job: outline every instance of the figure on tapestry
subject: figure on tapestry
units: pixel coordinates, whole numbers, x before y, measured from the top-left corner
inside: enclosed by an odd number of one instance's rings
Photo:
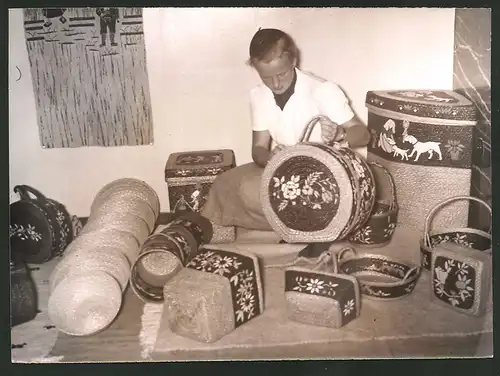
[[[109,31],[110,46],[115,46],[119,45],[115,41],[116,25],[119,21],[119,12],[118,8],[97,8],[96,13],[100,18],[100,28],[101,42],[100,47],[104,47],[106,44],[106,40],[108,29]]]
[[[148,145],[153,143],[152,122],[142,16],[142,8],[109,8],[82,7],[78,8],[24,8],[24,27],[38,115],[40,141],[43,148],[55,148],[97,146]]]
[[[63,24],[67,22],[67,20],[64,16],[64,14],[67,8],[43,8],[42,13],[45,18],[46,21],[43,26],[49,28],[52,24],[52,19],[57,18],[59,18],[59,21]]]

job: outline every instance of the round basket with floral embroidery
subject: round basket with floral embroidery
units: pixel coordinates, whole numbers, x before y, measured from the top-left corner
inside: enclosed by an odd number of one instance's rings
[[[359,254],[352,248],[345,248],[337,254],[338,264],[338,268],[340,272],[356,277],[359,283],[362,295],[368,298],[378,300],[389,300],[402,298],[412,293],[421,274],[421,269],[419,266],[393,259],[384,255],[363,253]],[[348,254],[351,256],[344,256]]]
[[[310,121],[299,144],[288,147],[274,155],[264,169],[261,182],[261,200],[266,218],[273,229],[284,240],[289,243],[312,242],[325,242],[343,239],[367,222],[375,201],[375,183],[372,171],[362,156],[348,148],[308,142],[313,125],[324,116],[317,116]]]
[[[425,270],[430,270],[433,248],[437,245],[443,243],[454,243],[472,249],[480,251],[491,251],[492,245],[491,229],[487,232],[478,229],[470,228],[448,228],[432,229],[432,221],[435,215],[440,209],[457,201],[470,200],[478,202],[486,207],[491,215],[492,211],[491,207],[484,200],[471,196],[455,196],[441,202],[436,205],[427,215],[424,227],[423,235],[420,241],[421,262],[422,266]]]
[[[368,162],[375,178],[376,196],[376,201],[369,219],[364,225],[350,235],[349,239],[350,243],[357,246],[380,247],[387,245],[391,240],[397,224],[399,207],[397,203],[396,190],[393,178],[387,169],[378,163],[374,162]]]

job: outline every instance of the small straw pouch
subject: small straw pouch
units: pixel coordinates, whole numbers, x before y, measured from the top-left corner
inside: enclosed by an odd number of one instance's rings
[[[292,266],[285,269],[285,296],[287,313],[290,320],[313,325],[334,328],[339,328],[346,325],[358,317],[360,313],[360,291],[357,279],[351,276],[338,273],[336,257],[332,252],[326,251],[319,257],[317,266],[312,270],[304,267]],[[333,265],[328,267],[329,260]]]
[[[433,250],[438,245],[444,243],[453,243],[467,247],[472,250],[483,251],[491,250],[492,245],[490,232],[486,232],[478,229],[468,228],[459,228],[439,229],[433,230],[431,226],[434,216],[440,209],[457,201],[469,200],[478,202],[484,206],[489,212],[491,217],[492,210],[490,206],[484,201],[478,198],[471,196],[454,196],[440,202],[428,213],[425,221],[423,235],[420,242],[421,261],[422,267],[426,270],[430,270]]]
[[[352,233],[349,239],[350,243],[356,246],[382,247],[390,243],[397,224],[399,207],[397,203],[396,190],[393,178],[387,169],[380,164],[375,162],[368,162],[375,179],[376,195],[376,199],[374,207],[369,219],[361,228]]]
[[[366,254],[358,255],[353,248],[345,248],[338,253],[338,267],[341,272],[356,277],[360,285],[361,292],[365,297],[380,300],[390,300],[404,297],[411,294],[420,276],[420,267],[394,260],[383,255],[371,254]],[[349,251],[351,256],[343,257]]]
[[[173,333],[202,342],[212,342],[216,341],[262,313],[264,308],[262,280],[258,257],[252,254],[243,252],[236,252],[202,248],[181,271],[172,278],[164,287],[164,317]]]
[[[430,289],[432,301],[469,315],[476,316],[482,316],[487,312],[488,306],[492,301],[491,287],[492,283],[492,258],[490,252],[484,252],[472,249],[465,246],[452,243],[442,243],[434,247],[431,264],[432,276]]]

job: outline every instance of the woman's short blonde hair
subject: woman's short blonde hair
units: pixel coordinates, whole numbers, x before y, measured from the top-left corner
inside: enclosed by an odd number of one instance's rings
[[[261,61],[268,62],[276,58],[286,54],[291,61],[298,60],[298,55],[299,53],[294,41],[289,35],[281,30],[269,28],[265,29],[259,29],[254,35],[250,43],[249,50],[249,54],[250,56],[247,62],[249,65],[253,66],[256,61]]]

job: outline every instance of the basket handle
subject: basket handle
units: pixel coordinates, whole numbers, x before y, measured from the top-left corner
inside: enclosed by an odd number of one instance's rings
[[[336,275],[338,272],[338,266],[337,261],[335,257],[335,254],[329,250],[327,251],[322,253],[317,261],[317,265],[313,268],[313,270],[317,270],[328,265],[330,261],[333,265],[333,271]]]
[[[31,200],[31,199],[28,193],[30,193],[37,199],[43,201],[47,201],[47,198],[39,191],[34,188],[27,185],[16,185],[13,189],[15,193],[18,193],[23,200]]]
[[[490,214],[490,218],[492,215],[492,210],[490,206],[483,200],[476,197],[470,196],[454,196],[443,201],[437,204],[428,214],[425,221],[424,226],[424,239],[425,245],[429,248],[431,248],[431,244],[429,232],[430,230],[430,224],[436,212],[444,206],[456,201],[464,200],[468,200],[475,201],[481,204],[487,208]],[[490,228],[488,232],[491,232],[491,221],[490,224]]]
[[[338,252],[337,257],[337,262],[340,262],[344,256],[345,253],[347,252],[351,252],[356,258],[357,254],[354,248],[352,247],[345,247]]]
[[[420,267],[416,266],[415,266],[408,270],[408,271],[405,275],[403,279],[403,282],[405,282],[412,274],[417,273],[417,275],[420,271]]]
[[[309,121],[304,130],[301,137],[300,142],[305,142],[309,141],[310,136],[315,126],[319,120],[326,120],[331,121],[327,116],[323,115],[316,115]]]
[[[390,210],[393,210],[397,205],[396,189],[394,180],[392,176],[386,168],[382,165],[376,162],[368,162],[370,165],[375,166],[382,170],[383,172],[386,176],[390,184],[391,193],[392,199],[390,206]]]

